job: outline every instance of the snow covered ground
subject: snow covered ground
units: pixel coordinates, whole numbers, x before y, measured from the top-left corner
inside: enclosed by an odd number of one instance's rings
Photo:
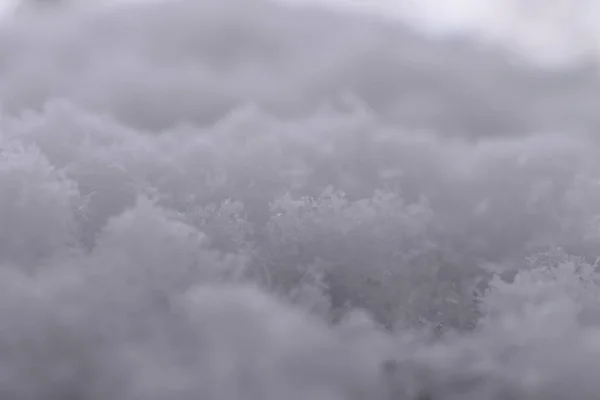
[[[251,0],[174,0],[91,11],[90,7],[8,17],[0,23],[0,398],[8,400],[114,399],[235,400],[538,400],[597,399],[600,388],[600,279],[597,269],[600,258],[600,84],[596,70],[594,24],[577,19],[593,15],[594,1],[566,11],[559,1],[519,12],[506,1],[382,2],[354,15],[338,11],[360,8],[358,3],[331,4],[329,10],[291,7]],[[505,51],[513,49],[545,62],[577,61],[562,71],[516,62]],[[365,17],[365,12],[394,17],[391,22]]]

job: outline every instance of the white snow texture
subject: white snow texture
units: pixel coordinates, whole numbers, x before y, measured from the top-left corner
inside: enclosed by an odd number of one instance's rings
[[[410,24],[369,15],[251,0],[175,0],[104,7],[67,5],[38,12],[26,9],[0,23],[0,400],[575,400],[600,400],[600,275],[600,142],[600,84],[594,57],[575,57],[568,68],[550,69],[515,59],[511,42],[479,34],[428,36]]]

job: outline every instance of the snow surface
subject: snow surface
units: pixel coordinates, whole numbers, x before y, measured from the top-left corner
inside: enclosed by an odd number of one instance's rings
[[[597,399],[600,392],[600,281],[596,267],[600,258],[600,84],[594,62],[593,31],[582,22],[551,22],[556,41],[527,23],[508,29],[517,18],[496,2],[423,2],[412,12],[382,2],[378,12],[347,12],[353,4],[323,8],[246,0],[177,0],[106,7],[76,6],[9,14],[0,24],[0,396],[7,400],[123,399],[226,400],[412,400]],[[517,38],[536,48],[521,28],[528,28],[547,43],[547,58],[516,45]],[[569,14],[545,8],[540,19]]]

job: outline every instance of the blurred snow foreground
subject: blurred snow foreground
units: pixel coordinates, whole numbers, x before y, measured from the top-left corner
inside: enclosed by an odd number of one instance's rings
[[[187,1],[16,16],[0,24],[0,266],[0,398],[8,400],[123,399],[225,400],[550,399],[600,399],[600,293],[597,263],[600,253],[600,148],[593,134],[600,128],[600,90],[591,64],[563,71],[545,71],[509,62],[499,49],[473,47],[465,38],[427,39],[405,28],[364,17],[328,13],[311,8],[289,8],[247,0]]]

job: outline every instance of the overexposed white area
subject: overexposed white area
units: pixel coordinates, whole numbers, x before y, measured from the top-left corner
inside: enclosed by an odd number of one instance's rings
[[[548,65],[563,65],[589,58],[596,59],[600,56],[600,1],[595,0],[351,0],[279,0],[293,5],[313,4],[361,13],[365,13],[407,22],[424,32],[435,35],[464,34],[487,41],[498,43],[522,54],[534,61]]]
[[[0,2],[0,16],[4,17],[9,13],[12,11],[15,6],[16,2],[16,0],[3,0],[1,1]]]

